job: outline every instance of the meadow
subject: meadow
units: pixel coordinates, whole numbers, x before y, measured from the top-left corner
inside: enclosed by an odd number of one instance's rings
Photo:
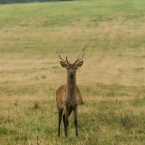
[[[97,145],[144,145],[145,143],[145,55],[145,8],[144,10],[145,1],[127,0],[82,0],[78,1],[39,3],[0,5],[0,109],[0,144],[5,145]],[[66,70],[60,66],[59,58],[56,52],[57,49],[62,49],[62,57],[67,56],[70,62],[75,61],[81,54],[81,47],[85,47],[84,65],[77,70],[77,83],[80,88],[83,98],[84,104],[79,106],[78,115],[78,129],[79,137],[75,137],[75,131],[73,123],[73,116],[69,117],[70,122],[69,129],[68,138],[64,138],[63,123],[61,127],[61,136],[57,138],[57,131],[58,115],[55,98],[55,93],[58,87],[66,83]]]

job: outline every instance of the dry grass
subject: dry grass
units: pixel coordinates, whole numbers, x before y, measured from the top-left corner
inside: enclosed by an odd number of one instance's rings
[[[136,145],[145,143],[144,121],[145,89],[145,40],[144,42],[145,34],[144,24],[145,14],[143,6],[144,2],[137,2],[133,1],[136,5],[130,5],[129,10],[124,7],[133,2],[128,0],[128,3],[111,0],[109,4],[105,2],[97,1],[72,2],[71,5],[67,2],[61,3],[37,3],[28,5],[12,5],[2,6],[0,17],[3,21],[0,22],[0,78],[0,134],[1,145],[32,145],[36,144],[42,145],[59,144],[94,145],[117,144],[121,145],[128,144]],[[62,134],[60,138],[57,137],[57,110],[55,100],[55,92],[58,87],[66,82],[66,71],[60,66],[58,57],[56,53],[56,49],[62,49],[62,57],[68,56],[71,63],[81,54],[81,46],[86,46],[84,64],[77,72],[77,82],[81,90],[85,104],[79,107],[79,137],[75,138],[72,116],[70,117],[69,137],[65,140],[62,128]],[[10,16],[5,12],[9,12]]]

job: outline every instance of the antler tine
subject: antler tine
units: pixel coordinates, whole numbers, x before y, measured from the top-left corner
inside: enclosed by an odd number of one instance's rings
[[[66,55],[66,62],[69,63],[67,57]]]
[[[59,57],[63,62],[68,62],[63,59],[62,58],[60,55],[61,49],[59,51],[58,48],[56,52],[58,53]]]
[[[84,52],[85,48],[86,47],[82,48],[82,53],[83,51],[82,57],[77,59],[75,62],[76,63],[81,60],[82,60],[84,56]]]

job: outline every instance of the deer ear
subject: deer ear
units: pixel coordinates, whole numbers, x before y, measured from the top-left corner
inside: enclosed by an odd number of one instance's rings
[[[81,62],[77,63],[76,67],[77,65],[77,68],[82,66],[83,65],[83,61],[79,61]]]
[[[60,63],[62,67],[66,67],[66,63],[65,63],[62,61],[60,61]]]

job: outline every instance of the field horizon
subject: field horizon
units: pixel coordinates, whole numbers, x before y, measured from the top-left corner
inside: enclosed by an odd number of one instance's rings
[[[129,144],[134,145],[141,145],[145,144],[145,133],[144,129],[145,125],[145,68],[145,13],[144,6],[145,2],[143,0],[139,1],[131,0],[125,1],[117,0],[87,1],[82,1],[37,3],[0,5],[0,76],[0,104],[1,108],[0,113],[0,139],[2,145],[72,145],[97,145],[125,145]],[[58,139],[57,132],[58,114],[55,99],[55,93],[58,87],[66,83],[66,70],[60,66],[59,58],[55,50],[62,49],[61,54],[64,59],[67,56],[70,62],[75,61],[81,54],[81,47],[85,47],[84,65],[77,70],[77,83],[82,93],[84,104],[79,106],[78,115],[78,129],[79,137],[75,138],[75,133],[72,116],[69,117],[70,122],[68,138],[64,139],[63,126],[61,126],[61,135]]]

